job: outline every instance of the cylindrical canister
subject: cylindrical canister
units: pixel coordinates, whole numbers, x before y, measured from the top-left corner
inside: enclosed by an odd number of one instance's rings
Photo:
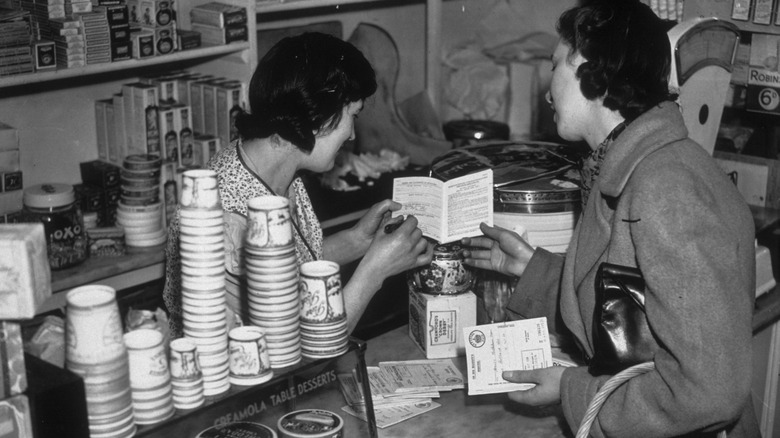
[[[74,188],[70,184],[54,183],[47,183],[26,188],[23,195],[24,208],[23,213],[23,221],[28,222],[42,222],[47,240],[47,251],[50,266],[52,270],[64,269],[82,263],[88,256],[88,239],[84,230],[82,214],[77,204]]]

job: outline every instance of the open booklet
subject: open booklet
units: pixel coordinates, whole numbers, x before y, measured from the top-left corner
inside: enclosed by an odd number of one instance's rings
[[[482,234],[479,228],[481,221],[493,226],[493,173],[491,169],[481,171],[445,181],[429,177],[411,177],[395,178],[393,185],[393,200],[402,204],[401,210],[394,212],[394,216],[405,215],[413,215],[417,218],[419,227],[424,235],[442,244],[455,241],[465,237],[472,237]]]

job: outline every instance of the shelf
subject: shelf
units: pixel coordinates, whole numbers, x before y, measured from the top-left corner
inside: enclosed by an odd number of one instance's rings
[[[127,70],[202,58],[216,57],[249,49],[249,42],[238,42],[221,46],[203,47],[195,49],[177,52],[167,55],[155,56],[144,60],[136,59],[88,65],[83,67],[68,68],[24,74],[0,77],[0,88],[40,83],[72,78]]]
[[[301,10],[328,7],[333,7],[338,10],[341,6],[348,5],[353,5],[377,3],[386,3],[388,0],[292,0],[290,1],[259,1],[256,3],[257,13],[266,13],[283,12]]]

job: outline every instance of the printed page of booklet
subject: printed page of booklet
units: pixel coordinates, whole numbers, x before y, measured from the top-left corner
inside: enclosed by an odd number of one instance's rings
[[[423,234],[443,244],[464,238],[481,235],[479,224],[483,222],[493,226],[493,173],[490,168],[482,171],[455,178],[445,182],[429,177],[411,177],[395,178],[393,184],[393,200],[402,204],[402,208],[392,214],[394,216],[414,215]]]
[[[535,383],[513,383],[502,379],[502,371],[538,369],[556,365],[552,357],[550,340],[546,317],[537,318],[466,327],[463,329],[468,377],[468,395],[473,395],[502,393],[533,388]]]

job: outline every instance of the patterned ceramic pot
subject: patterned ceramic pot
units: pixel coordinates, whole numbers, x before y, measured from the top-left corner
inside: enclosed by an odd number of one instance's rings
[[[460,243],[454,242],[449,244],[435,245],[433,259],[429,265],[417,268],[408,272],[408,280],[411,288],[418,292],[439,295],[456,295],[470,290],[473,284],[474,275],[469,267],[463,264],[464,254],[464,248]]]

